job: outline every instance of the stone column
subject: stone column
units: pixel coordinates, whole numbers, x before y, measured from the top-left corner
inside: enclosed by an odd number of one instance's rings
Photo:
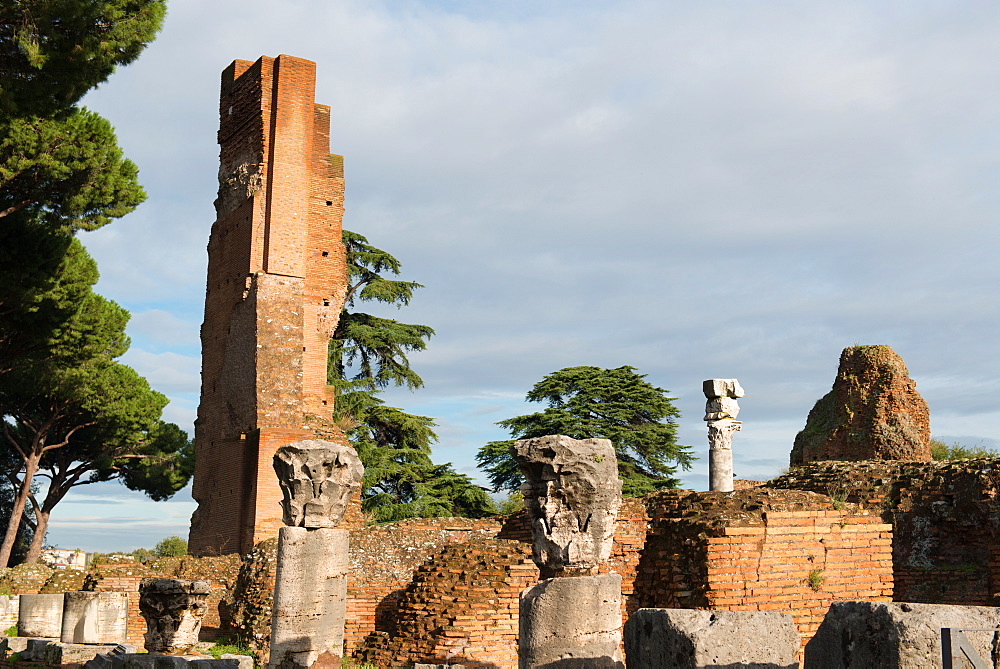
[[[616,573],[598,574],[599,566],[609,558],[614,535],[616,516],[621,503],[621,483],[618,477],[616,455],[610,441],[605,439],[578,440],[558,435],[514,442],[510,451],[525,478],[521,491],[532,519],[533,541],[533,558],[544,580],[522,591],[520,602],[518,653],[520,669],[531,669],[542,666],[576,667],[591,669],[623,669],[621,654],[621,577]]]
[[[59,639],[61,634],[64,598],[62,594],[22,594],[19,599],[18,623],[20,636]]]
[[[139,587],[139,609],[148,627],[144,636],[145,648],[150,654],[177,655],[188,654],[197,642],[203,616],[207,610],[206,599],[211,589],[208,581],[192,581],[177,579],[143,578]]]
[[[284,496],[282,504],[284,527],[280,529],[273,605],[269,668],[294,669],[300,667],[341,667],[346,603],[346,579],[348,568],[348,531],[336,528],[342,518],[350,499],[359,489],[364,469],[355,451],[349,445],[317,440],[306,440],[283,446],[274,455],[274,465]]]
[[[739,412],[737,399],[745,395],[737,379],[710,379],[703,382],[704,393],[707,398],[705,420],[708,424],[709,452],[709,472],[710,490],[714,491],[733,492],[733,460],[731,446],[733,433],[740,430],[742,423],[735,420]]]
[[[112,644],[125,643],[127,635],[128,594],[118,592],[70,591],[65,593],[62,622],[61,642],[65,643]]]

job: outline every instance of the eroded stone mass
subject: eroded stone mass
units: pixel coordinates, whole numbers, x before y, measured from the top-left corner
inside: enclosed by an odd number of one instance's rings
[[[360,490],[364,468],[355,450],[349,445],[320,440],[305,440],[279,447],[274,456],[273,463],[283,494],[282,509],[284,522],[286,526],[312,528],[335,527],[340,523],[351,497]]]
[[[595,574],[599,564],[607,560],[611,550],[617,513],[621,503],[621,483],[618,477],[616,454],[610,441],[606,439],[575,440],[562,434],[518,441],[511,446],[511,453],[525,478],[521,491],[527,508],[532,518],[533,536],[533,558],[545,578],[557,575],[580,575]]]
[[[846,347],[841,354],[838,372],[831,391],[817,402],[809,414],[804,429],[796,436],[790,459],[792,466],[815,461],[836,460],[930,460],[930,430],[928,405],[918,392],[902,358],[884,344]]]
[[[210,584],[206,581],[191,581],[175,579],[144,578],[139,585],[139,610],[146,621],[145,648],[151,653],[178,655],[189,653],[198,640],[202,619],[207,610],[206,599],[210,592]]]

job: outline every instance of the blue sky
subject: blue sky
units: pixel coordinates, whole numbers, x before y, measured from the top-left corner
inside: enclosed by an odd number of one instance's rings
[[[851,344],[888,344],[903,356],[929,405],[935,436],[994,445],[1000,366],[996,356],[1000,129],[1000,6],[984,2],[649,2],[529,3],[171,0],[163,33],[139,59],[88,96],[84,103],[113,121],[126,154],[138,164],[150,198],[133,215],[81,237],[102,268],[99,291],[132,311],[132,349],[125,359],[172,399],[166,417],[189,429],[196,412],[207,243],[217,182],[217,104],[219,73],[232,60],[287,53],[318,62],[318,101],[332,106],[332,151],[345,155],[347,185],[345,225],[403,260],[405,278],[426,284],[399,319],[431,325],[439,333],[412,362],[427,384],[419,392],[389,392],[389,403],[436,418],[441,438],[434,455],[477,477],[473,457],[481,443],[506,436],[494,421],[532,410],[521,398],[545,374],[570,365],[634,366],[679,399],[681,440],[703,455],[685,480],[692,489],[706,487],[703,378],[736,376],[746,390],[734,452],[737,475],[765,480],[779,472],[811,406],[832,384],[840,351]],[[159,505],[112,483],[72,493],[52,515],[51,543],[100,551],[150,546],[167,534],[185,535],[193,503],[186,491]]]

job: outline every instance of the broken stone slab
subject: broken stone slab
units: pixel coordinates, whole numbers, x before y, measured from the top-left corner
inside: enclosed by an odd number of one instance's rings
[[[30,652],[32,661],[49,665],[82,664],[94,659],[97,655],[110,652],[116,646],[109,644],[88,644],[66,643],[55,641],[46,641],[31,647]]]
[[[990,666],[994,642],[1000,622],[1000,609],[991,607],[887,602],[852,601],[835,601],[831,605],[816,633],[805,646],[804,669],[833,669],[853,667],[877,667],[881,669],[936,669],[942,666],[942,628],[992,631],[968,631],[963,634],[971,645],[971,650]]]
[[[19,599],[18,624],[20,636],[42,638],[59,639],[61,634],[64,594],[22,594]]]
[[[18,636],[20,637],[4,637],[4,642],[6,649],[9,653],[19,653],[23,654],[27,649],[29,638]]]
[[[351,497],[360,490],[364,468],[356,452],[350,445],[320,440],[304,440],[279,447],[274,456],[273,463],[283,495],[282,507],[284,524],[288,526],[312,528],[334,528],[340,523]]]
[[[191,581],[178,579],[144,578],[139,585],[139,609],[147,624],[147,631],[144,636],[146,650],[150,653],[159,653],[171,655],[187,654],[198,641],[202,619],[207,610],[206,598],[210,592],[210,584],[206,581]]]
[[[525,479],[521,492],[532,520],[533,542],[533,558],[545,577],[564,575],[594,575],[599,565],[608,559],[614,537],[616,516],[621,504],[621,483],[618,477],[616,452],[608,439],[575,440],[562,434],[517,441],[509,448]]]
[[[343,650],[344,624],[346,614],[349,530],[330,528],[312,529],[288,526],[280,528],[272,614],[272,627],[269,667],[309,667],[335,658],[338,667]]]
[[[729,397],[710,398],[706,403],[706,413],[704,417],[704,421],[713,421],[727,419],[736,419],[740,410],[737,400]]]
[[[744,396],[744,392],[737,379],[708,379],[703,382],[703,391],[706,397],[710,399],[715,398],[730,398],[737,399]]]
[[[790,613],[771,611],[714,611],[679,609],[640,609],[630,616],[624,628],[626,658],[628,669],[660,669],[664,667],[679,669],[692,669],[704,667],[747,667],[757,669],[798,669],[796,655],[800,648],[801,640]]]
[[[128,593],[112,592],[72,591],[64,593],[64,601],[61,636],[60,640],[64,643],[117,644],[127,638]]]
[[[599,575],[555,578],[544,580],[524,590],[520,597],[518,652],[520,669],[537,669],[541,667],[558,667],[562,669],[624,669],[620,651],[621,637],[621,577],[617,572]]]

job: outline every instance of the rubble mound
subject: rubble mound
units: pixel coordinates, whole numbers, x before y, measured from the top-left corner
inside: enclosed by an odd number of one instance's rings
[[[789,463],[794,466],[816,461],[837,460],[897,460],[930,461],[930,431],[928,406],[916,389],[916,384],[910,377],[904,362],[888,345],[850,346],[841,353],[838,373],[830,392],[818,401],[810,412],[804,429],[796,436]]]

